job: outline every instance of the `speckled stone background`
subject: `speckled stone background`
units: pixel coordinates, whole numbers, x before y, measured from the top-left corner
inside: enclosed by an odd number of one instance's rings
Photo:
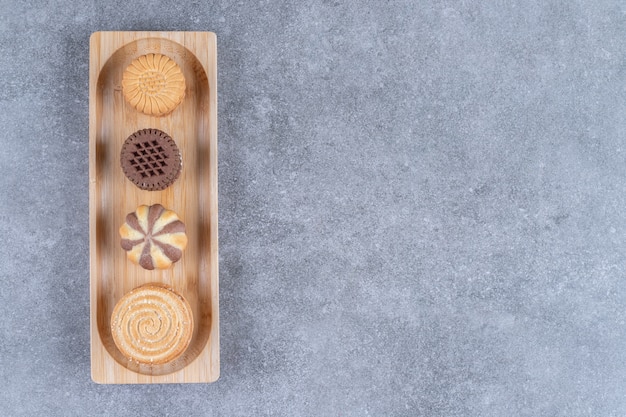
[[[426,1],[116,1],[0,1],[0,282],[0,416],[626,416],[626,4],[618,0]],[[90,382],[88,260],[88,39],[96,30],[211,30],[218,35],[219,107],[221,379],[212,385],[101,386]]]

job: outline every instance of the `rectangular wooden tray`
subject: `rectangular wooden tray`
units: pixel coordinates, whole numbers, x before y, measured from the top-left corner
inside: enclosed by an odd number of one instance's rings
[[[92,35],[90,41],[89,109],[90,270],[91,375],[96,383],[169,383],[214,382],[219,376],[218,217],[217,160],[217,92],[216,35],[209,32],[97,32]],[[110,328],[110,318],[113,307],[123,295],[140,285],[155,282],[170,285],[190,302],[194,317],[194,333],[189,348],[179,359],[165,365],[139,366],[125,359],[113,343]],[[133,212],[140,205],[158,203],[177,212],[185,224],[189,241],[182,258],[171,269],[148,271],[128,261],[120,243],[119,229],[128,213]],[[147,116],[137,111],[124,100],[121,89],[122,73],[131,61],[146,53],[162,53],[177,62],[185,74],[186,88],[184,101],[169,115],[160,117]],[[120,166],[121,145],[129,135],[142,128],[157,128],[169,134],[179,147],[183,162],[181,174],[173,185],[162,191],[142,191],[126,178]]]

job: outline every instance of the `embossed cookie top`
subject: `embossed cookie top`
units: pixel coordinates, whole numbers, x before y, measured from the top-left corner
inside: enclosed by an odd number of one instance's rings
[[[122,79],[122,90],[126,101],[139,111],[148,115],[157,116],[164,116],[173,111],[183,100],[186,86],[184,76],[180,67],[169,57],[159,54],[146,54],[136,59],[125,69]]]
[[[127,178],[140,188],[144,190],[155,191],[162,190],[170,186],[179,176],[182,165],[180,152],[173,139],[163,131],[156,129],[142,129],[129,136],[123,144],[120,156],[121,167]]]
[[[116,305],[111,316],[111,332],[115,344],[125,357],[141,364],[155,365],[167,363],[181,356],[187,348],[191,340],[193,332],[193,316],[191,308],[188,302],[171,288],[156,284],[147,284],[131,291],[122,297]]]

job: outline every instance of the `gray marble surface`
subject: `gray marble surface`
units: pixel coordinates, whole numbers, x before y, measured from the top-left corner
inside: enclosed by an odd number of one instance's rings
[[[0,237],[0,416],[622,416],[626,415],[626,56],[626,5],[617,0],[483,1],[192,1],[188,2],[0,1]],[[100,386],[90,381],[88,262],[88,36],[96,30],[210,30],[218,34],[219,120],[221,379],[210,385]]]

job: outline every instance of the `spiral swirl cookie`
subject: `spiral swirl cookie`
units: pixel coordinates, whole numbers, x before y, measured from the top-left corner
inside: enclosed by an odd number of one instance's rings
[[[157,191],[165,189],[171,185],[178,177],[182,168],[182,161],[179,149],[173,139],[163,131],[156,129],[142,129],[129,136],[123,144],[120,155],[121,168],[128,179],[141,189],[151,191]]]
[[[115,345],[126,358],[141,364],[157,365],[167,363],[179,357],[188,347],[192,337],[193,329],[193,317],[190,305],[183,297],[170,288],[159,284],[149,284],[137,288],[124,295],[115,306],[111,318],[111,331]]]
[[[166,209],[160,204],[150,206],[140,205],[135,212],[127,214],[125,223],[120,227],[119,231],[121,238],[121,246],[127,253],[128,259],[148,270],[169,268],[182,257],[182,252],[186,248],[188,240],[185,231],[185,226],[174,211]]]
[[[126,101],[139,111],[145,114],[155,116],[163,116],[174,110],[183,100],[186,86],[185,79],[180,67],[171,59],[164,55],[151,53],[141,56],[133,61],[125,70],[122,77],[122,90]]]

